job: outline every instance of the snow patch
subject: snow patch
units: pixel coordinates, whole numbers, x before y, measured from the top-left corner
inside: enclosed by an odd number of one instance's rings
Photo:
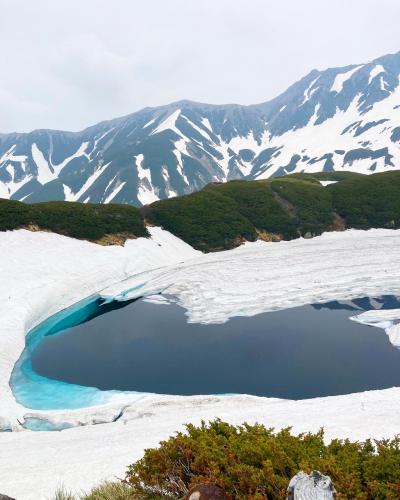
[[[325,187],[331,184],[334,184],[338,182],[338,181],[327,180],[323,181],[325,180],[321,180],[319,181],[321,185]]]
[[[32,157],[37,167],[37,181],[43,185],[53,180],[56,176],[53,169],[45,158],[42,152],[34,142],[31,147]]]
[[[320,76],[319,74],[310,84],[304,92],[303,96],[303,100],[300,105],[301,106],[303,105],[311,98],[312,94],[316,91],[318,87],[314,88],[313,88],[315,83],[316,83]],[[281,107],[280,112],[282,109]]]
[[[83,142],[79,147],[76,152],[71,155],[63,160],[62,162],[56,165],[54,164],[52,165],[55,173],[55,176],[59,176],[58,175],[67,164],[74,159],[83,156],[89,157],[86,153],[87,148],[89,143],[87,142]]]
[[[374,78],[378,75],[385,72],[385,71],[384,67],[380,64],[376,65],[375,65],[373,69],[371,71],[369,76],[368,85],[369,85]]]
[[[156,118],[153,118],[144,125],[143,128],[144,129],[148,127],[155,122]]]
[[[109,162],[101,166],[98,166],[94,173],[88,178],[80,189],[74,196],[74,200],[70,200],[73,201],[77,201],[94,183],[102,174],[111,163],[112,162]],[[86,202],[85,200],[84,203]]]
[[[172,153],[176,156],[177,160],[177,167],[178,171],[182,177],[187,186],[189,186],[189,182],[184,170],[183,163],[182,155],[190,156],[186,148],[186,142],[183,138],[175,142],[175,148]]]
[[[182,133],[177,129],[176,125],[176,121],[180,115],[182,110],[178,109],[177,109],[152,131],[150,135],[154,135],[163,131],[167,130],[171,130],[175,132],[182,137],[183,137]]]
[[[204,117],[203,118],[202,116],[201,121],[206,128],[211,132],[213,131],[213,129],[210,122],[208,118]]]
[[[337,74],[330,90],[339,93],[342,91],[344,83],[349,79],[350,79],[353,74],[363,66],[364,65],[360,65],[346,72]]]
[[[152,184],[151,171],[143,167],[144,154],[140,154],[135,157],[136,166],[139,179],[138,198],[140,202],[144,205],[149,204],[155,201],[160,200],[156,193]]]
[[[105,199],[103,203],[107,204],[111,202],[117,195],[122,189],[126,183],[126,181],[122,181],[124,182],[119,183]]]
[[[183,118],[188,122],[191,127],[195,129],[198,133],[204,137],[209,141],[213,142],[211,138],[207,132],[199,127],[188,118],[186,116],[182,115]]]
[[[75,197],[71,189],[68,185],[64,184],[63,185],[64,197],[65,201],[74,201],[75,199]]]

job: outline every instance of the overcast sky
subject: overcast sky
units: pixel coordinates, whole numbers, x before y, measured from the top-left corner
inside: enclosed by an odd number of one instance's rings
[[[164,104],[184,98],[209,103],[256,103],[270,99],[314,68],[320,69],[368,61],[387,53],[400,51],[400,0],[0,0],[1,27],[0,32],[0,132],[27,131],[37,128],[52,128],[78,130],[102,120],[130,113],[144,107]]]

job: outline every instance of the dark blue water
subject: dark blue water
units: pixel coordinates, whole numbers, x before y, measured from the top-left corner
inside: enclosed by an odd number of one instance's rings
[[[113,310],[114,305],[98,305],[97,316],[60,334],[46,336],[32,353],[32,367],[41,375],[66,382],[105,389],[113,389],[184,395],[240,393],[298,399],[386,388],[400,385],[400,351],[392,346],[383,330],[362,325],[349,320],[350,316],[374,307],[395,308],[400,307],[398,299],[387,296],[373,301],[367,298],[343,304],[336,302],[260,314],[255,316],[234,318],[224,324],[210,325],[188,324],[183,309],[176,305],[158,305],[139,300]]]

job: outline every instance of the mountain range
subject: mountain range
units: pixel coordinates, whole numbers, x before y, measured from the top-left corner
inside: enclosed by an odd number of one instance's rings
[[[143,109],[130,115],[99,123],[79,132],[69,132],[54,130],[36,130],[29,133],[0,134],[0,197],[29,202],[60,200],[99,203],[126,203],[139,206],[158,200],[196,191],[211,182],[223,182],[234,179],[263,179],[292,173],[329,171],[351,171],[366,174],[400,169],[400,52],[381,57],[371,62],[320,71],[314,70],[271,101],[255,105],[210,105],[183,100],[164,106]]]

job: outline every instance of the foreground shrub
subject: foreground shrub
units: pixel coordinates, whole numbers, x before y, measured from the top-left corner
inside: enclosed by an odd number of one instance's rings
[[[133,486],[121,481],[107,481],[95,487],[88,493],[77,496],[69,492],[63,487],[59,488],[51,500],[146,500],[151,498],[155,500],[158,497],[151,496],[138,492]]]
[[[147,495],[141,494],[137,492],[135,488],[123,482],[117,481],[119,482],[105,482],[98,486],[92,489],[91,492],[81,497],[81,500],[143,500],[150,497]]]
[[[58,488],[52,500],[76,500],[75,496],[70,492],[69,492],[63,487],[59,487],[61,488]]]
[[[160,444],[159,448],[146,450],[143,458],[128,467],[126,479],[139,491],[177,498],[182,497],[189,489],[197,484],[210,482],[220,486],[236,499],[281,499],[286,497],[286,490],[290,479],[301,470],[309,473],[316,469],[331,477],[340,499],[400,499],[400,438],[372,442],[368,440],[363,443],[346,440],[334,440],[328,445],[324,444],[323,431],[293,436],[288,428],[277,432],[260,425],[243,425],[238,427],[216,420],[206,425],[203,421],[202,426],[186,425],[187,433],[179,433]]]

